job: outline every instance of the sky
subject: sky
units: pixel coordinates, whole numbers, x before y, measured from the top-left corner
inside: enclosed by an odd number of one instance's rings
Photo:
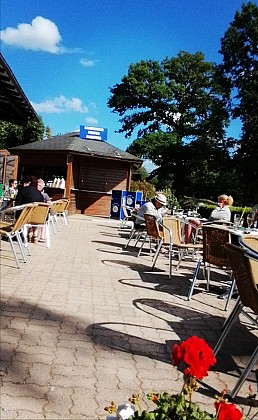
[[[0,0],[0,21],[1,25],[0,40],[1,52],[33,107],[42,118],[45,126],[49,126],[53,135],[76,131],[83,125],[107,128],[108,132],[107,141],[124,151],[136,137],[136,133],[128,140],[123,134],[115,132],[121,128],[118,115],[107,106],[107,102],[110,97],[110,88],[121,81],[123,76],[127,74],[130,64],[145,60],[154,60],[161,61],[167,57],[176,57],[180,50],[194,53],[198,51],[203,52],[207,61],[221,62],[220,41],[233,19],[236,11],[240,11],[243,0],[82,0]],[[228,134],[238,136],[240,125],[232,124]]]

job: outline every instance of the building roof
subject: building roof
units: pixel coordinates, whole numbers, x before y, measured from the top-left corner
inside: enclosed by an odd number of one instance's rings
[[[143,161],[137,157],[114,146],[104,141],[83,139],[79,137],[79,132],[73,132],[62,135],[55,136],[45,140],[30,143],[10,148],[11,151],[17,153],[25,151],[34,152],[64,152],[74,154],[78,154],[99,157],[130,161],[136,163],[140,166]]]
[[[34,109],[27,98],[18,82],[9,66],[0,52],[0,120],[9,122],[20,125],[26,123],[29,119],[36,120],[40,120]]]

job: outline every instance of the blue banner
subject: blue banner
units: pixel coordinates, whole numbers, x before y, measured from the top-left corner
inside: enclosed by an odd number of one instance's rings
[[[80,138],[86,139],[93,140],[107,141],[107,129],[105,128],[90,127],[88,126],[80,125]]]

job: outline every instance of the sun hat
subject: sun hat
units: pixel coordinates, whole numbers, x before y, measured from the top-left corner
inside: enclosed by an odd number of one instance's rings
[[[167,203],[167,199],[165,195],[159,193],[155,196],[155,200],[162,204],[164,207]]]

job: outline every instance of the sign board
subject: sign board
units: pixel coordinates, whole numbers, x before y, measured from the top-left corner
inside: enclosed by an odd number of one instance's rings
[[[80,125],[80,138],[92,140],[96,140],[105,141],[107,140],[107,130],[106,128],[102,128],[92,127],[88,126]]]

